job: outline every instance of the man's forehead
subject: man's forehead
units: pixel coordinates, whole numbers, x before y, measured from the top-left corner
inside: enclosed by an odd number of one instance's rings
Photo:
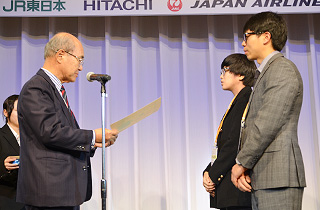
[[[84,56],[84,50],[82,45],[80,41],[75,43],[75,47],[74,51],[78,53],[80,54],[76,56],[81,57],[83,58]]]

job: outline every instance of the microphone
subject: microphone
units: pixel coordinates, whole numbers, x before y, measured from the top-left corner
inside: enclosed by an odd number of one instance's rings
[[[88,72],[86,76],[86,77],[89,82],[93,82],[93,80],[101,81],[106,82],[110,80],[111,80],[111,76],[110,76],[106,74],[96,74],[93,72]]]

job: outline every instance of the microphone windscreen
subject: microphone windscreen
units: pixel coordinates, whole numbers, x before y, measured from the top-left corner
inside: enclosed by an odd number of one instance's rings
[[[89,82],[93,82],[94,81],[90,79],[91,75],[95,73],[93,72],[88,72],[86,76],[86,77]]]

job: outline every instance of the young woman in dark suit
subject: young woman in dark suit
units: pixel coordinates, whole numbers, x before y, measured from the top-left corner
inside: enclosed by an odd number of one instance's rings
[[[19,143],[19,127],[17,113],[17,109],[18,95],[12,95],[5,100],[3,104],[3,113],[6,120],[6,124],[0,129],[0,210],[19,210],[24,209],[24,205],[16,202],[15,200],[16,196],[17,177],[19,165],[16,163],[12,163],[18,158],[15,156],[19,156],[19,152],[20,148]]]
[[[251,210],[251,194],[242,192],[235,187],[231,181],[231,169],[234,164],[238,149],[241,120],[249,99],[254,80],[254,76],[256,68],[254,61],[249,61],[244,54],[231,54],[225,58],[221,65],[221,77],[220,75],[222,89],[230,91],[233,93],[234,97],[221,121],[215,140],[214,145],[211,163],[209,163],[203,174],[203,184],[207,192],[210,193],[210,207],[225,210]]]

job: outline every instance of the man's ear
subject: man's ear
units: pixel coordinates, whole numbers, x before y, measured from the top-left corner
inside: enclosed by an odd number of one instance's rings
[[[6,118],[8,118],[8,113],[6,109],[5,110],[4,108],[3,113]]]
[[[242,81],[244,81],[242,80],[246,77],[244,76],[239,76],[239,80]]]
[[[58,63],[61,63],[63,59],[63,56],[65,52],[64,51],[60,49],[60,50],[57,51],[55,55],[55,57]]]
[[[271,42],[271,36],[270,32],[266,32],[262,35],[264,35],[264,44],[268,44],[266,43]]]

